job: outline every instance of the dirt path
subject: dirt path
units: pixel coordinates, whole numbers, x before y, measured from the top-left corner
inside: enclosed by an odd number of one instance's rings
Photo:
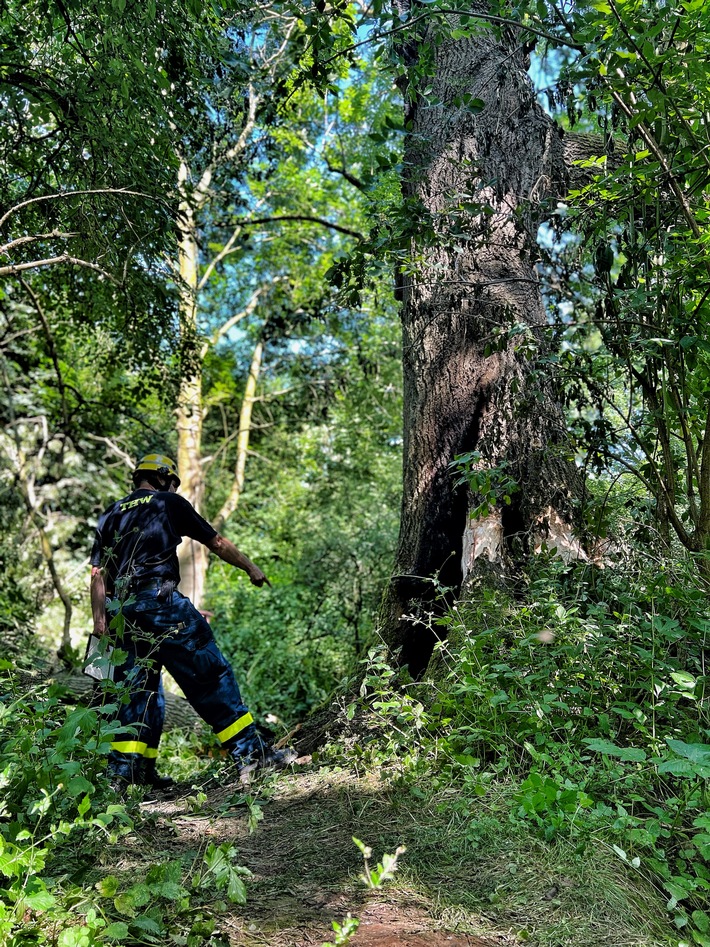
[[[207,793],[207,801],[194,813],[195,801],[186,798],[142,805],[151,822],[148,839],[155,850],[173,856],[202,852],[208,843],[232,843],[239,850],[239,862],[251,870],[247,905],[219,918],[220,928],[231,944],[256,947],[315,947],[334,939],[332,921],[341,922],[349,912],[361,920],[359,928],[351,941],[352,947],[511,947],[516,939],[504,933],[487,933],[485,919],[460,914],[455,923],[449,922],[437,890],[423,890],[407,868],[406,853],[401,860],[401,871],[380,890],[368,890],[358,877],[363,869],[362,857],[351,839],[355,835],[373,848],[376,861],[402,844],[416,846],[416,822],[395,811],[387,791],[373,780],[357,779],[345,774],[303,773],[264,783],[252,797],[258,808],[251,807],[252,824],[250,828],[249,792],[220,789]]]

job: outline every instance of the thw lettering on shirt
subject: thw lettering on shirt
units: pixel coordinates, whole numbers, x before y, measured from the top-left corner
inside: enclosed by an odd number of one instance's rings
[[[154,495],[152,493],[146,496],[137,498],[120,504],[120,512],[122,513],[141,505],[150,503]]]

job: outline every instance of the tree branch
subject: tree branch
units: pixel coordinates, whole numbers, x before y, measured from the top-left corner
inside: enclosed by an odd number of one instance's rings
[[[66,388],[59,363],[58,355],[54,341],[46,315],[38,297],[31,286],[23,279],[19,280],[24,289],[31,299],[42,324],[45,334],[50,355],[57,380],[57,384],[60,394],[62,409],[62,416],[65,424],[68,428],[69,420],[66,395]]]
[[[410,28],[419,22],[433,15],[444,14],[459,16],[465,15],[471,19],[479,20],[498,25],[513,27],[548,40],[554,44],[580,52],[584,52],[584,47],[577,43],[566,40],[561,37],[539,28],[522,24],[518,21],[513,19],[480,12],[463,9],[450,9],[438,7],[434,7],[429,11],[408,19],[403,23],[345,47],[323,61],[321,65],[325,66],[339,58],[363,46],[394,35]]]
[[[120,286],[121,284],[113,275],[96,264],[81,259],[66,253],[59,256],[15,264],[9,264],[4,266],[0,266],[0,277],[7,276],[14,276],[21,272],[32,269],[41,268],[64,263],[69,263],[95,271],[115,285]]]
[[[91,195],[107,195],[111,194],[138,197],[154,201],[158,203],[166,203],[162,199],[153,195],[122,188],[114,189],[108,188],[106,189],[82,190],[62,192],[48,195],[44,195],[26,200],[15,205],[8,210],[0,219],[0,227],[2,227],[8,218],[22,208],[38,202],[71,198],[71,197]]]
[[[621,95],[615,90],[611,88],[611,96],[628,119],[634,122],[635,126],[644,142],[650,151],[658,161],[667,177],[668,182],[679,204],[684,217],[694,237],[700,239],[701,231],[683,191],[682,187],[667,160],[663,152],[645,123],[637,120],[637,114],[632,105],[627,104]],[[710,270],[710,264],[706,267]]]
[[[0,254],[8,254],[8,252],[18,246],[44,239],[53,239],[57,238],[68,239],[74,237],[79,236],[79,232],[62,232],[55,230],[52,232],[17,238],[0,247]]]
[[[259,298],[264,291],[264,287],[261,287],[253,293],[244,309],[234,315],[219,327],[208,341],[203,344],[201,351],[201,358],[204,359],[210,347],[215,346],[224,335],[232,328],[241,321],[246,318],[254,312]],[[276,277],[273,282],[279,281],[280,277]]]
[[[241,226],[256,226],[264,224],[283,222],[312,222],[360,240],[364,239],[362,234],[354,230],[332,222],[324,218],[311,215],[291,214],[252,219],[246,219],[241,222]]]
[[[197,291],[201,290],[206,284],[215,269],[224,258],[231,253],[235,243],[241,232],[241,226],[237,226],[225,245],[209,263],[197,285]]]
[[[326,157],[326,165],[329,171],[340,175],[349,183],[364,193],[367,189],[367,185],[357,177],[346,170],[346,169],[334,166]]]
[[[121,460],[128,470],[131,471],[135,468],[135,462],[134,458],[108,437],[96,435],[88,431],[85,435],[88,439],[105,444],[114,456]]]
[[[261,99],[256,94],[253,86],[250,82],[248,91],[249,105],[247,118],[243,129],[236,143],[229,149],[224,154],[221,159],[221,163],[227,163],[233,161],[236,156],[242,152],[251,133],[256,123],[256,116],[258,105]]]

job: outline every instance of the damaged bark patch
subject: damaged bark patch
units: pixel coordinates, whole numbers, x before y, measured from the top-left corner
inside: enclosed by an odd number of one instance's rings
[[[465,581],[476,567],[476,561],[484,557],[490,563],[503,568],[508,554],[506,547],[506,538],[501,509],[496,509],[482,517],[468,519],[464,530],[462,544],[462,573]],[[536,555],[546,551],[558,557],[568,564],[574,561],[592,561],[570,523],[563,518],[554,508],[549,507],[536,518],[532,531],[532,551]]]
[[[465,580],[474,567],[475,560],[485,555],[490,563],[500,562],[503,558],[503,542],[504,538],[501,511],[495,510],[486,516],[475,519],[468,518],[463,536],[462,563],[462,573]]]
[[[533,545],[534,553],[539,554],[544,550],[548,550],[568,564],[574,561],[591,561],[579,538],[575,534],[572,525],[565,520],[550,506],[538,519],[533,532]]]

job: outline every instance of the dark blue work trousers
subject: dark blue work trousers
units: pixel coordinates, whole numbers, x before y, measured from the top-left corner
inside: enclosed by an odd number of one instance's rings
[[[114,679],[118,683],[125,681],[129,685],[130,701],[120,707],[118,718],[121,724],[135,728],[135,734],[120,735],[113,743],[109,759],[111,769],[121,775],[131,772],[141,758],[155,758],[164,723],[165,703],[161,680],[162,667],[169,671],[198,715],[211,727],[222,744],[239,756],[248,756],[259,742],[253,719],[243,701],[232,669],[217,647],[211,627],[188,598],[176,591],[164,598],[158,598],[158,587],[143,589],[132,595],[122,604],[113,598],[108,604],[109,615],[117,617],[110,624],[117,631],[117,646],[128,653],[126,661],[115,669]]]

